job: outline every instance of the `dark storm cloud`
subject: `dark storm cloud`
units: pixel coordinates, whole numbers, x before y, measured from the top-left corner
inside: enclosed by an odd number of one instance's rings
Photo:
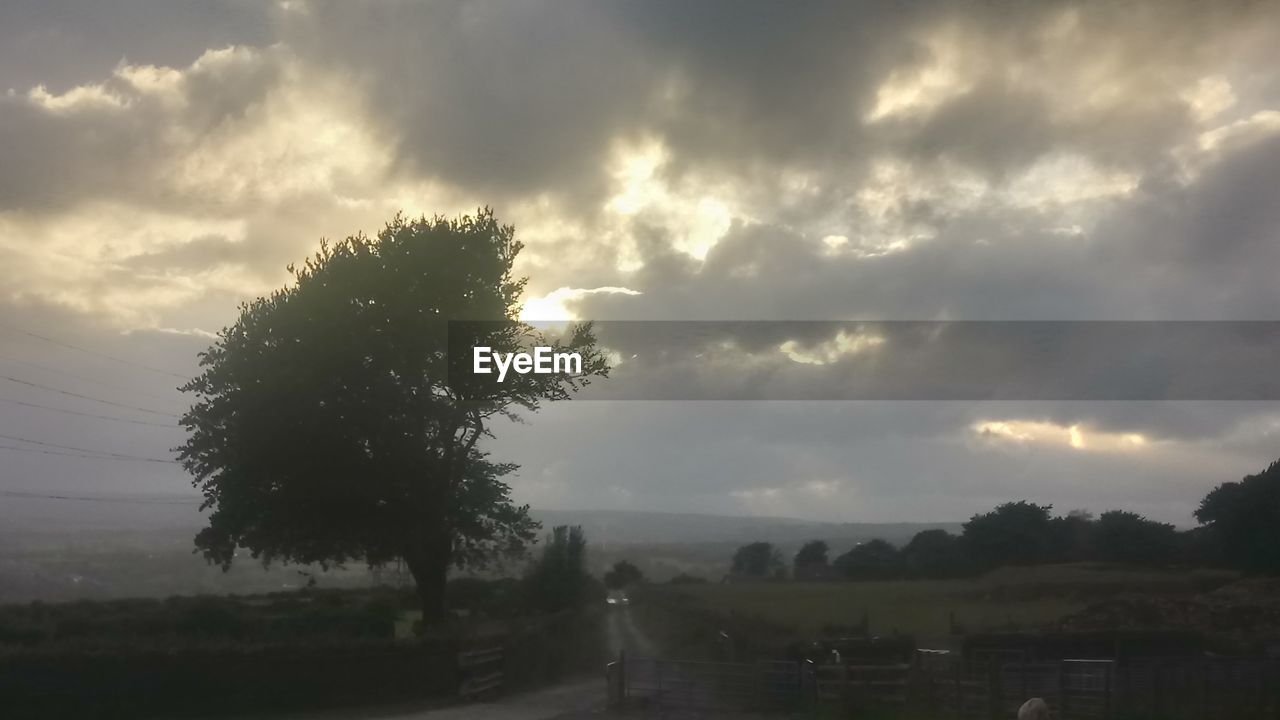
[[[339,69],[370,90],[371,114],[397,138],[402,160],[419,173],[444,178],[494,196],[568,192],[595,199],[612,142],[647,134],[661,139],[671,151],[670,175],[719,173],[744,182],[773,183],[779,168],[818,173],[823,183],[854,189],[869,157],[887,150],[911,158],[951,157],[987,174],[1014,171],[1048,152],[1079,152],[1103,164],[1135,167],[1150,162],[1190,131],[1187,106],[1178,93],[1222,57],[1264,58],[1248,30],[1275,17],[1263,4],[1240,4],[1214,9],[1195,3],[1109,5],[1101,3],[990,4],[818,3],[453,3],[447,4],[314,2],[282,15],[282,38],[310,61]],[[956,70],[957,93],[932,110],[870,124],[865,121],[895,70],[909,76],[930,66]]]
[[[588,195],[599,192],[599,175],[606,150],[615,137],[640,129],[654,102],[653,59],[640,53],[606,18],[600,5],[590,2],[458,3],[367,3],[319,2],[283,14],[282,39],[308,62],[343,73],[368,91],[368,115],[392,134],[403,169],[457,184],[492,198],[569,189]]]

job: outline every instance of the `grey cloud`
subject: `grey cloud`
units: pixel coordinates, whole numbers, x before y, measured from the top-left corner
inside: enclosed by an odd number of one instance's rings
[[[57,94],[78,85],[100,81],[105,72],[124,60],[138,64],[187,66],[207,49],[238,45],[265,45],[270,43],[270,4],[253,0],[114,0],[109,4],[88,0],[10,0],[0,5],[0,93],[11,88],[20,92],[41,83]]]
[[[1027,406],[959,403],[580,403],[575,401],[546,408],[536,423],[500,428],[491,450],[523,465],[513,484],[519,496],[549,506],[577,508],[617,507],[721,513],[781,514],[833,520],[884,521],[903,517],[955,522],[1014,497],[1054,504],[1061,512],[1082,506],[1097,511],[1120,506],[1188,526],[1196,503],[1214,484],[1265,466],[1273,451],[1257,447],[1222,455],[1186,453],[1173,446],[1142,456],[1081,453],[1069,448],[986,448],[968,428],[972,421],[1035,415]],[[1077,416],[1105,415],[1110,409],[1106,404],[1076,407]],[[613,487],[627,488],[631,494],[620,500]],[[626,443],[615,442],[619,432],[632,439]],[[1150,417],[1164,417],[1159,408]]]
[[[1274,136],[1231,148],[1224,158],[1205,169],[1197,180],[1187,187],[1175,182],[1152,182],[1143,186],[1135,198],[1102,223],[1097,230],[1101,259],[1136,267],[1138,278],[1150,278],[1166,305],[1198,317],[1272,317],[1280,297],[1271,278],[1280,257],[1280,207],[1274,200],[1274,189],[1280,182],[1280,137]]]
[[[253,54],[244,51],[230,62],[210,62],[188,69],[176,89],[177,97],[143,91],[118,76],[105,77],[100,85],[122,103],[83,101],[62,110],[48,110],[22,92],[0,97],[0,209],[43,213],[57,211],[91,200],[127,201],[165,210],[189,208],[204,201],[178,195],[165,173],[176,156],[220,127],[244,118],[246,112],[260,102],[279,79],[280,66],[278,53]]]
[[[369,114],[394,137],[402,165],[412,172],[458,184],[496,201],[499,197],[571,189],[587,195],[598,192],[602,162],[613,138],[639,129],[653,99],[647,59],[603,19],[596,3],[558,2],[429,4],[322,2],[282,16],[282,38],[309,62],[343,73],[369,92]]]

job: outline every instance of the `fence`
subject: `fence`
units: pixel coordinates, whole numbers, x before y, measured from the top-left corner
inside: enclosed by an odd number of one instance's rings
[[[1049,704],[1058,720],[1113,720],[1136,717],[1170,720],[1245,720],[1280,717],[1280,662],[1260,659],[1190,658],[1132,660],[1124,663],[1095,659],[1070,659],[1054,662],[1028,662],[994,658],[976,661],[921,654],[912,664],[854,665],[787,662],[724,663],[622,657],[606,669],[612,703],[703,710],[769,710],[830,709],[839,714],[876,708],[878,713],[942,720],[997,720],[1015,717],[1018,707],[1030,697],[1041,697]]]
[[[503,670],[504,656],[502,646],[458,653],[457,662],[460,678],[458,693],[461,697],[474,699],[497,691],[502,686],[504,675]]]
[[[1124,663],[1094,659],[1069,659],[1056,662],[987,661],[983,662],[917,663],[908,671],[909,702],[929,717],[944,719],[980,719],[1013,718],[1019,705],[1030,697],[1042,697],[1061,720],[1101,720],[1136,717],[1187,720],[1274,718],[1280,715],[1280,664],[1268,659],[1208,658],[1136,659]]]

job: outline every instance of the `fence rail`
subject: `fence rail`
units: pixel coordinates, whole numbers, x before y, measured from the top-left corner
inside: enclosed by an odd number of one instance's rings
[[[721,663],[623,657],[606,669],[612,702],[700,710],[783,710],[832,708],[856,712],[868,707],[909,709],[911,716],[941,720],[1000,720],[1014,717],[1019,706],[1030,697],[1044,698],[1059,720],[1108,720],[1131,717],[1157,717],[1169,720],[1247,720],[1280,717],[1280,662],[1261,659],[1189,658],[1117,662],[1105,659],[1069,659],[1056,662],[1029,662],[992,659],[978,661],[922,656],[910,664],[865,665],[794,662]]]
[[[458,692],[461,697],[474,698],[497,691],[501,687],[504,677],[503,666],[504,658],[503,647],[495,647],[458,653],[457,663],[461,678]]]

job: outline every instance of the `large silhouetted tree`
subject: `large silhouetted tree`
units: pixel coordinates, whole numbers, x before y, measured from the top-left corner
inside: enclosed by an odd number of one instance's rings
[[[1096,526],[1096,556],[1102,560],[1149,564],[1160,564],[1169,563],[1177,559],[1178,543],[1177,531],[1173,525],[1151,520],[1139,514],[1128,511],[1113,510],[1101,513]]]
[[[918,532],[901,551],[904,569],[908,577],[927,578],[941,578],[962,576],[970,571],[971,565],[964,553],[959,538],[942,529],[933,529]]]
[[[402,557],[416,581],[425,621],[443,615],[446,574],[450,566],[476,566],[503,554],[520,552],[537,531],[525,508],[512,503],[504,478],[514,466],[488,460],[478,446],[492,419],[538,409],[540,402],[567,398],[592,376],[608,373],[589,325],[574,326],[552,341],[516,319],[525,280],[513,275],[513,263],[522,246],[488,209],[456,219],[395,217],[376,237],[358,235],[322,248],[300,268],[289,267],[295,280],[286,287],[241,306],[239,319],[201,356],[202,373],[183,388],[197,397],[181,422],[190,434],[180,456],[212,512],[195,545],[211,561],[228,568],[240,546],[259,559],[331,564],[359,560],[374,565]],[[509,373],[504,382],[464,372],[471,348],[482,344],[504,353],[539,344],[581,353],[583,375]]]
[[[874,539],[857,545],[847,552],[837,557],[833,563],[833,568],[844,577],[854,580],[881,580],[899,577],[902,573],[902,556],[892,544],[882,539]]]
[[[828,553],[829,547],[825,541],[813,540],[805,543],[796,554],[793,561],[793,577],[797,580],[826,578],[829,574],[830,568]]]
[[[593,580],[586,570],[587,541],[581,526],[562,526],[554,527],[544,543],[541,556],[531,567],[525,579],[525,584],[529,601],[535,608],[549,612],[553,612],[577,606],[586,601],[590,595]]]
[[[624,559],[615,563],[603,576],[603,582],[607,588],[615,590],[642,583],[645,579],[642,571],[634,564]]]
[[[1048,558],[1051,542],[1050,506],[1040,506],[1024,501],[1004,503],[988,513],[975,515],[963,525],[962,543],[965,549],[976,562],[985,566],[1014,565],[1029,565],[1043,562]]]
[[[770,542],[755,542],[739,547],[732,558],[731,571],[734,576],[761,578],[779,575],[786,571],[780,551]]]
[[[1280,574],[1280,460],[1270,464],[1263,472],[1245,477],[1240,482],[1224,482],[1207,494],[1195,514],[1196,519],[1208,528],[1214,544],[1223,554],[1222,560],[1232,566],[1255,572]]]

